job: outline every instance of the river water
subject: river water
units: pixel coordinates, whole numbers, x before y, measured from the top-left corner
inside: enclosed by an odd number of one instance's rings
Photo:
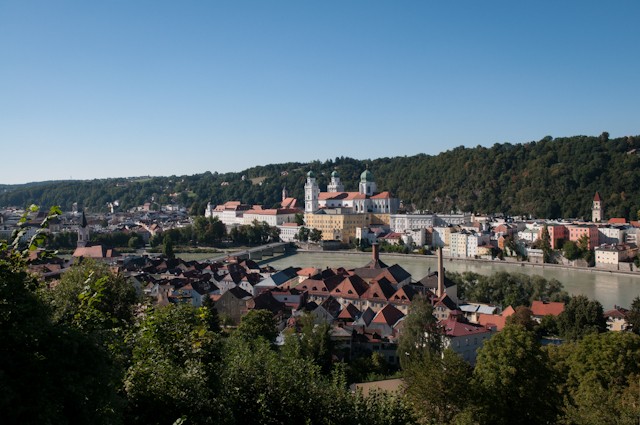
[[[628,308],[635,297],[640,296],[640,275],[617,274],[608,272],[550,267],[521,266],[517,264],[511,264],[457,260],[451,261],[445,259],[445,269],[450,271],[461,272],[467,271],[487,275],[500,271],[524,273],[530,275],[540,275],[547,279],[554,278],[563,283],[565,290],[572,295],[582,294],[590,298],[600,301],[605,310],[612,308],[616,305]],[[277,269],[283,269],[290,266],[297,267],[342,267],[349,269],[363,266],[369,262],[371,253],[315,252],[299,252],[293,255],[270,259],[266,258],[261,262],[262,266],[267,264]],[[428,274],[429,270],[435,271],[437,266],[435,257],[419,257],[381,254],[380,258],[388,265],[398,264],[410,273],[414,280],[419,280]]]

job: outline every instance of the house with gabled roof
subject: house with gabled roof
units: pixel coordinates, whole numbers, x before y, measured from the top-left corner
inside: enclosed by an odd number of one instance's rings
[[[565,306],[564,302],[555,302],[533,301],[531,306],[532,318],[538,322],[541,322],[542,318],[547,315],[551,315],[555,317],[559,316],[564,310]]]
[[[481,312],[477,314],[477,323],[489,329],[494,329],[497,331],[502,331],[506,324],[508,318],[515,313],[515,311],[512,306],[509,306],[499,314],[491,313],[483,313]]]
[[[448,318],[439,322],[443,330],[443,348],[450,348],[459,355],[466,361],[472,365],[476,363],[477,350],[482,347],[483,343],[490,338],[494,334],[491,330],[481,325],[473,324],[465,321],[461,314],[453,314]]]
[[[247,311],[247,302],[252,299],[252,295],[238,287],[232,287],[223,294],[220,297],[215,303],[214,307],[217,311],[219,315],[229,318],[234,323],[239,323],[241,318]]]
[[[399,320],[404,317],[403,313],[392,305],[388,304],[377,312],[369,325],[370,328],[378,329],[383,337],[387,336],[392,334],[394,327]]]
[[[280,287],[295,279],[297,282],[298,276],[297,272],[301,269],[297,267],[289,267],[285,269],[272,274],[270,276],[254,286],[257,292],[260,293],[278,287]]]
[[[352,323],[360,317],[362,313],[359,309],[352,304],[347,304],[340,312],[337,318],[338,321],[345,324],[349,324]]]
[[[418,286],[411,284],[409,285],[405,285],[397,289],[393,295],[389,298],[389,302],[405,314],[405,315],[409,313],[410,306],[412,302],[415,297],[421,294],[425,296],[427,292],[422,286]]]
[[[368,288],[361,297],[365,302],[364,304],[368,307],[377,312],[387,305],[389,300],[396,291],[393,286],[385,276],[376,280],[372,280]]]
[[[352,326],[355,327],[368,327],[375,316],[376,314],[372,309],[368,308],[367,309],[363,311],[361,315],[354,321]]]
[[[619,306],[614,306],[614,309],[608,310],[604,312],[603,316],[605,317],[607,325],[607,329],[610,331],[624,331],[629,329],[630,325],[627,319],[628,310]]]
[[[362,306],[363,302],[360,297],[367,291],[368,287],[367,283],[357,275],[352,275],[346,277],[332,290],[330,294],[337,299],[343,306],[349,303],[353,303],[357,307]]]

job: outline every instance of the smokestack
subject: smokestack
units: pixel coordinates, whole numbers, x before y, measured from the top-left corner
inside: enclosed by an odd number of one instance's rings
[[[442,297],[445,293],[444,276],[443,255],[441,246],[438,248],[437,263],[438,280],[437,295],[438,297]]]
[[[379,246],[377,242],[372,244],[372,258],[374,262],[377,262],[379,259]]]

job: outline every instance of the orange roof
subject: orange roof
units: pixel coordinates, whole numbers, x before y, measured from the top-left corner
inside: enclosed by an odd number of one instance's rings
[[[399,320],[404,317],[403,313],[391,304],[388,304],[378,312],[373,319],[371,323],[377,323],[386,324],[392,327]]]
[[[496,315],[481,313],[478,316],[478,323],[486,327],[490,327],[492,325],[496,326],[497,331],[501,331],[504,327],[506,323],[508,317],[515,313],[515,310],[509,305],[500,315]]]
[[[562,302],[550,302],[546,303],[541,301],[533,301],[531,308],[532,314],[535,316],[543,316],[548,315],[557,316],[564,311],[565,304]]]
[[[366,195],[362,194],[358,192],[320,192],[319,196],[319,200],[345,200],[362,199],[366,199]]]
[[[371,195],[371,199],[386,199],[391,198],[391,196],[390,192],[386,191],[385,192],[381,192],[372,196]]]
[[[626,219],[624,218],[610,218],[608,221],[608,223],[613,224],[626,224]]]

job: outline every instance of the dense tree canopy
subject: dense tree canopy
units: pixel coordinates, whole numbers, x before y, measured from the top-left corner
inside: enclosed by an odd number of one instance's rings
[[[606,216],[636,219],[640,204],[640,157],[631,151],[640,148],[640,135],[613,139],[598,137],[576,136],[564,138],[546,137],[539,141],[517,144],[504,143],[486,147],[465,148],[461,146],[434,156],[422,154],[408,157],[383,158],[364,161],[341,157],[321,162],[272,164],[251,168],[238,173],[221,174],[208,172],[191,176],[51,182],[5,187],[5,192],[0,195],[0,205],[24,206],[33,203],[47,206],[60,205],[67,211],[75,201],[94,210],[107,210],[107,204],[117,199],[123,210],[155,200],[156,205],[176,202],[190,208],[193,213],[202,214],[207,203],[220,204],[232,199],[269,207],[280,202],[282,187],[286,186],[291,196],[302,200],[306,171],[315,170],[320,186],[326,185],[334,168],[339,171],[346,190],[356,190],[360,174],[366,165],[372,170],[379,188],[393,192],[408,206],[440,212],[459,210],[485,213],[502,212],[514,215],[528,215],[551,218],[590,217],[591,202],[596,191],[602,195]]]

